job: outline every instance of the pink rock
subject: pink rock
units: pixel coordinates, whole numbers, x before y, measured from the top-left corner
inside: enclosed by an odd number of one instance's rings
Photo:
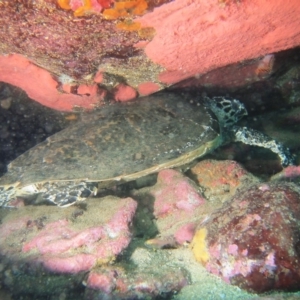
[[[133,88],[130,86],[124,84],[120,84],[115,88],[114,97],[116,99],[114,100],[123,102],[124,101],[128,101],[133,99],[137,97],[137,91]]]
[[[97,211],[80,214],[80,228],[73,219],[66,219],[66,215],[73,215],[76,208],[71,208],[62,209],[55,207],[49,207],[46,214],[47,218],[43,213],[45,208],[39,207],[35,213],[36,220],[30,220],[30,211],[26,206],[12,213],[10,217],[12,221],[8,222],[3,218],[3,223],[0,227],[0,239],[1,243],[0,254],[8,254],[9,259],[11,255],[27,261],[31,264],[38,262],[42,264],[46,269],[58,273],[76,273],[89,270],[97,263],[111,261],[126,248],[131,240],[131,235],[129,227],[136,210],[137,203],[130,198],[121,199],[113,197],[108,197],[101,199],[90,199],[88,205]],[[19,247],[10,248],[10,244],[15,238],[18,243]],[[23,218],[19,220],[19,214],[23,214]],[[20,244],[20,235],[23,241]]]
[[[159,173],[157,181],[157,185],[152,189],[151,194],[155,197],[154,210],[154,215],[157,217],[174,213],[179,212],[190,214],[199,206],[205,203],[205,199],[199,195],[198,191],[189,179],[177,171],[173,170],[164,170]]]
[[[94,105],[103,99],[103,94],[98,93],[97,86],[90,88],[88,94],[84,93],[80,95],[68,93],[62,93],[57,89],[59,85],[58,83],[49,72],[44,69],[38,67],[23,56],[16,54],[11,54],[13,55],[0,56],[0,80],[22,88],[30,98],[48,107],[63,111],[72,111],[74,106],[79,106],[88,109],[93,109]]]
[[[210,0],[204,2],[184,0],[170,2],[157,8],[152,12],[145,15],[137,20],[145,27],[150,26],[155,28],[156,34],[152,40],[145,46],[145,52],[152,61],[166,68],[167,71],[160,74],[159,79],[165,83],[174,83],[192,76],[205,73],[213,69],[237,62],[258,57],[300,45],[300,37],[299,33],[300,23],[300,8],[297,0],[287,2],[283,0],[272,2],[261,0],[246,1],[240,2],[230,1],[223,4]]]
[[[274,2],[262,0],[226,1],[209,0],[202,3],[195,0],[167,1],[152,1],[148,13],[136,20],[156,35],[140,36],[135,32],[117,30],[115,20],[104,20],[101,15],[102,9],[110,7],[113,1],[107,0],[93,0],[89,1],[77,0],[69,0],[71,10],[78,10],[85,4],[87,15],[77,17],[70,11],[60,8],[55,0],[48,1],[36,2],[32,5],[19,7],[19,14],[15,14],[15,7],[11,0],[2,8],[3,16],[0,23],[3,30],[0,35],[3,46],[0,51],[2,55],[13,54],[13,59],[3,55],[0,61],[0,80],[19,86],[26,91],[31,98],[52,108],[69,112],[75,105],[88,109],[101,100],[102,95],[93,96],[64,93],[57,90],[58,81],[52,75],[67,75],[75,80],[77,84],[92,83],[92,77],[101,67],[101,72],[107,72],[116,78],[122,76],[119,82],[126,82],[136,88],[144,95],[162,88],[165,83],[170,84],[189,78],[193,79],[207,72],[230,64],[247,60],[261,58],[262,62],[251,68],[250,73],[259,76],[272,69],[272,57],[273,53],[300,45],[299,24],[299,6],[297,0],[281,0]],[[247,70],[240,72],[237,67],[238,74],[226,80],[228,73],[208,74],[212,81],[223,86],[229,81],[231,86],[238,85],[247,78]],[[134,98],[135,94],[131,91],[116,93],[116,100],[123,101]],[[111,85],[102,81],[101,76],[96,76],[94,80],[110,89]],[[21,62],[16,60],[16,56],[21,56],[25,63],[29,62],[26,58],[31,60],[28,68]],[[139,57],[136,63],[130,59],[135,57]],[[36,66],[43,66],[48,72]],[[155,78],[155,82],[151,84],[151,78]],[[140,47],[136,52],[133,46]],[[23,26],[21,35],[19,25]]]
[[[153,202],[153,213],[156,219],[155,226],[159,231],[159,236],[147,241],[147,245],[154,248],[158,248],[175,247],[191,240],[194,234],[196,225],[201,222],[206,205],[206,201],[199,192],[195,184],[188,178],[176,170],[167,169],[162,171],[158,174],[157,182],[154,186],[142,189],[136,192],[133,196],[144,198],[150,198]]]
[[[280,184],[270,183],[268,190],[260,190],[260,184],[254,185],[235,196],[231,203],[227,203],[204,227],[207,233],[204,242],[203,238],[198,240],[198,247],[193,248],[194,253],[201,257],[206,250],[209,256],[204,264],[207,270],[220,277],[227,282],[253,292],[264,292],[274,290],[294,291],[300,289],[300,253],[298,249],[300,232],[298,224],[300,219],[299,192],[295,186],[285,183]]]
[[[97,12],[101,12],[103,9],[104,8],[109,8],[111,3],[114,1],[101,1],[103,2],[96,0],[91,0],[91,5],[93,9],[93,11]],[[102,3],[103,3],[103,6],[99,4]]]
[[[213,70],[203,74],[201,74],[191,77],[172,86],[173,88],[202,87],[206,87],[210,88],[213,86],[219,87],[223,87],[227,89],[234,90],[238,87],[249,87],[252,83],[264,80],[268,78],[277,70],[280,65],[279,64],[273,65],[275,58],[275,54],[268,54],[260,59],[258,58],[228,65]],[[270,65],[266,65],[266,56],[270,62],[270,57],[274,58],[273,59],[273,63]]]
[[[91,228],[80,232],[75,231],[68,228],[68,222],[64,220],[57,222],[48,224],[36,237],[29,242],[24,244],[23,249],[24,252],[27,252],[35,248],[37,248],[41,254],[58,254],[63,253],[72,248],[77,248],[90,243],[90,244],[94,243],[105,236],[104,230],[100,227]]]
[[[177,230],[174,235],[175,238],[177,243],[182,245],[183,244],[186,242],[191,242],[195,233],[196,225],[195,223],[189,223],[184,225]]]
[[[224,160],[220,161],[216,160],[208,159],[200,162],[195,165],[191,170],[192,174],[196,177],[198,183],[204,190],[204,195],[209,199],[217,199],[222,203],[232,198],[236,191],[244,186],[249,184],[249,182],[257,182],[258,180],[250,173],[245,170],[241,165],[234,161],[230,160]]]
[[[148,265],[143,268],[137,267],[137,271],[130,270],[126,271],[126,269],[116,266],[108,266],[105,268],[99,268],[89,273],[86,284],[87,288],[85,293],[86,299],[149,299],[153,299],[162,294],[178,291],[189,283],[185,272],[178,268],[174,268],[165,266],[161,266],[159,272],[157,270],[157,266]]]
[[[88,277],[87,282],[87,287],[90,288],[101,291],[105,293],[110,293],[114,290],[116,286],[115,281],[115,275],[116,273],[112,271],[114,270],[109,270],[106,272],[101,273],[95,272],[91,272]]]
[[[97,85],[93,84],[95,85],[85,85],[81,84],[83,85],[79,85],[77,89],[77,94],[80,95],[94,96],[94,97],[96,96],[98,92],[98,88]]]
[[[62,88],[63,91],[67,93],[71,93],[72,91],[73,85],[67,84],[62,84],[61,88]]]
[[[271,177],[271,180],[279,180],[289,178],[295,178],[300,176],[300,166],[288,166],[280,172],[276,174]]]
[[[104,9],[103,8],[97,0],[92,0],[89,2],[90,6],[90,11],[86,11],[89,13],[96,12],[100,12]],[[70,0],[69,3],[70,6],[73,11],[75,11],[80,8],[85,6],[87,4],[85,4],[86,2],[82,0]],[[109,0],[108,2],[110,2]]]
[[[69,256],[63,257],[65,256],[56,257],[58,256],[48,257],[44,257],[42,260],[42,264],[49,270],[56,273],[70,273],[74,274],[79,272],[86,271],[92,268],[97,262],[97,258],[95,255],[82,253],[73,256]]]
[[[160,86],[158,84],[151,82],[145,82],[138,85],[138,90],[140,95],[145,96],[151,94],[160,90]]]
[[[123,249],[127,248],[128,245],[131,240],[129,232],[124,232],[124,234],[119,236],[117,239],[106,240],[104,243],[99,243],[95,250],[99,259],[108,260],[113,260],[115,256],[122,252]]]
[[[236,244],[232,244],[228,246],[228,253],[234,255],[238,254],[237,253],[238,247]]]
[[[94,80],[93,78],[94,82],[99,83],[101,83],[103,80],[103,75],[104,77],[103,72],[104,71],[100,70],[95,74]]]

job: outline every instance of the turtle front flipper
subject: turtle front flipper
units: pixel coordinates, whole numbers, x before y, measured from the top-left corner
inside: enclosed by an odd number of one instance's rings
[[[288,148],[266,135],[260,132],[250,128],[243,127],[233,126],[232,130],[233,136],[233,140],[244,143],[249,145],[262,147],[270,150],[278,155],[281,161],[282,166],[294,165],[294,159],[290,152]]]
[[[9,205],[9,203],[12,199],[16,198],[17,190],[14,186],[2,186],[4,187],[0,187],[0,207],[7,208],[11,208],[14,206]]]
[[[74,204],[78,201],[82,201],[91,196],[96,195],[97,191],[97,183],[87,182],[59,181],[61,182],[46,182],[41,185],[41,191],[36,199],[35,204],[41,204],[45,203],[52,204],[56,205],[60,207],[66,207],[70,206]]]
[[[32,184],[21,187],[10,186],[0,187],[0,207],[7,208],[11,208],[15,207],[8,204],[12,201],[17,198],[21,198],[25,200],[25,203],[33,205],[40,205],[49,204],[56,205],[60,207],[67,207],[74,204],[78,201],[82,201],[91,196],[96,195],[97,191],[97,183],[82,182],[66,181],[60,181],[58,182],[48,182]]]
[[[32,184],[28,185],[22,187],[19,181],[15,183],[10,185],[6,184],[7,185],[0,186],[0,207],[5,208],[15,208],[17,203],[18,202],[14,202],[14,200],[20,199],[24,199],[26,203],[30,203],[35,200],[40,192],[36,184]]]

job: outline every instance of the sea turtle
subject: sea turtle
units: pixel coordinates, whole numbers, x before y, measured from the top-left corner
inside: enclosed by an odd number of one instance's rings
[[[243,104],[237,100],[230,100],[223,97],[217,97],[210,99],[173,93],[162,92],[125,103],[116,103],[105,106],[98,110],[84,115],[81,121],[55,134],[23,154],[9,164],[7,173],[0,180],[0,206],[9,206],[9,201],[17,197],[27,199],[34,198],[64,207],[95,194],[98,186],[104,187],[112,183],[120,183],[134,180],[142,176],[157,172],[163,169],[177,167],[191,162],[196,158],[204,155],[230,139],[268,148],[279,155],[283,165],[291,164],[291,158],[288,151],[284,149],[282,145],[258,132],[234,125],[240,118],[248,113]]]

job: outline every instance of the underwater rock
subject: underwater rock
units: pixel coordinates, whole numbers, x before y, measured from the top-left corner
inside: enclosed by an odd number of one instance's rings
[[[269,2],[263,0],[243,1],[224,1],[208,0],[203,2],[186,0],[180,1],[170,1],[166,0],[154,1],[135,0],[114,2],[109,0],[97,1],[39,0],[28,3],[17,1],[9,1],[1,6],[0,31],[1,44],[0,49],[0,80],[19,86],[26,91],[31,98],[45,105],[60,110],[70,110],[76,106],[90,108],[101,100],[103,96],[100,89],[96,94],[76,94],[76,88],[82,85],[97,87],[96,83],[101,83],[101,87],[108,91],[120,84],[126,83],[131,89],[131,97],[126,89],[117,93],[116,99],[129,99],[139,91],[143,96],[185,79],[198,77],[217,68],[257,58],[248,77],[248,69],[233,77],[230,82],[239,85],[239,77],[244,84],[250,78],[272,74],[273,54],[279,51],[299,46],[300,42],[299,34],[300,22],[298,17],[300,10],[297,0]],[[26,68],[20,67],[20,62],[10,59],[10,55],[16,55],[30,66],[30,74]],[[73,93],[61,92],[60,85],[72,83]],[[99,77],[99,72],[104,75],[115,79],[106,81]],[[216,78],[229,77],[220,72]],[[288,88],[290,80],[283,84]]]
[[[154,10],[138,19],[142,26],[151,26],[155,28],[156,36],[145,46],[145,52],[152,61],[166,68],[159,76],[160,81],[168,84],[175,83],[187,78],[198,75],[229,64],[270,54],[286,49],[295,47],[300,44],[299,30],[300,26],[300,21],[298,17],[300,10],[297,1],[290,1],[287,6],[286,1],[267,2],[262,0],[255,0],[250,2],[230,1],[217,1],[211,0],[203,2],[185,0],[183,1],[173,1]]]
[[[220,277],[227,282],[249,291],[259,293],[277,290],[294,291],[300,289],[300,234],[299,229],[300,221],[300,195],[299,188],[291,183],[266,183],[254,185],[237,193],[231,202],[227,202],[222,209],[214,214],[205,226],[199,226],[191,245],[192,250],[197,260],[203,264],[208,271]]]
[[[86,281],[86,287],[85,295],[86,299],[144,299],[149,298],[153,299],[155,297],[175,293],[188,284],[188,279],[187,272],[179,268],[169,267],[161,265],[159,269],[155,264],[149,263],[144,269],[126,270],[124,268],[116,266],[108,266],[104,268],[99,268],[94,271],[90,272]]]
[[[228,94],[232,97],[238,99],[244,103],[248,111],[252,116],[257,111],[260,115],[262,111],[273,111],[277,110],[281,107],[290,107],[292,104],[295,111],[300,99],[300,65],[299,48],[294,48],[283,51],[244,61],[235,63],[218,68],[203,74],[198,75],[179,82],[170,87],[172,89],[189,88],[198,89],[210,95],[223,94]],[[278,121],[283,121],[281,125],[289,125],[283,122],[291,120],[282,120],[285,112],[280,111]],[[264,62],[269,59],[270,66],[265,66],[266,69],[261,69]],[[257,125],[254,119],[251,125]]]
[[[276,174],[271,177],[271,180],[277,180],[292,179],[300,177],[300,166],[289,166],[285,168],[280,172]]]
[[[160,90],[160,86],[158,84],[151,82],[145,82],[140,84],[139,83],[138,90],[140,95],[143,96],[149,95],[156,92]]]
[[[157,182],[154,186],[141,189],[132,194],[133,197],[139,199],[143,198],[152,199],[150,203],[153,203],[153,214],[156,219],[156,223],[155,224],[161,236],[147,242],[149,246],[156,248],[174,247],[178,244],[182,244],[191,240],[194,234],[194,230],[199,219],[204,218],[202,214],[204,209],[206,200],[203,198],[195,184],[187,177],[182,174],[178,171],[170,169],[162,170],[158,175]]]
[[[166,217],[172,214],[189,214],[193,213],[195,209],[205,203],[205,199],[200,195],[198,190],[188,178],[184,176],[179,172],[171,169],[167,169],[159,172],[157,180],[157,184],[151,190],[151,194],[155,197],[154,208],[154,216],[158,218],[159,217]]]
[[[195,233],[196,227],[203,223],[207,222],[213,212],[222,207],[225,202],[230,200],[238,190],[249,184],[255,183],[259,180],[249,173],[237,163],[233,161],[229,161],[203,160],[195,165],[189,173],[199,184],[200,188],[190,179],[178,171],[169,169],[159,172],[157,182],[154,186],[141,189],[132,193],[132,197],[149,202],[152,208],[149,208],[149,213],[152,209],[155,220],[155,225],[160,235],[146,241],[146,245],[153,248],[173,248],[191,241]],[[151,234],[151,227],[144,228],[143,224],[139,224],[143,229],[143,234],[153,237],[153,229]],[[144,233],[149,231],[149,235]]]
[[[31,99],[35,100],[48,107],[62,111],[72,111],[76,106],[90,110],[92,109],[103,100],[104,95],[104,91],[99,89],[96,85],[91,86],[87,91],[86,86],[77,86],[77,93],[66,92],[62,93],[58,88],[59,82],[53,78],[52,74],[45,69],[36,66],[33,62],[22,56],[17,54],[13,54],[6,56],[0,56],[0,81],[3,81],[19,87],[24,90]]]
[[[128,245],[131,240],[131,235],[129,227],[137,206],[136,202],[130,198],[122,199],[110,196],[100,199],[102,200],[92,199],[83,205],[83,209],[78,207],[61,209],[56,207],[43,206],[37,207],[25,206],[9,213],[2,220],[0,239],[1,244],[0,251],[0,255],[5,255],[7,260],[24,261],[31,265],[41,265],[48,271],[58,273],[76,273],[90,270],[93,266],[113,261]]]
[[[208,159],[209,160],[204,160],[196,164],[191,170],[192,175],[196,179],[198,183],[204,190],[204,194],[206,198],[211,199],[217,200],[223,203],[228,200],[231,199],[238,189],[247,184],[259,181],[253,175],[245,170],[241,165],[234,161],[230,160],[220,161]]]

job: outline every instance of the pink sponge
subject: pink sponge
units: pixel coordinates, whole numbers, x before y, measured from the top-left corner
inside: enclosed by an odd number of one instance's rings
[[[241,61],[258,57],[300,45],[300,8],[298,0],[288,1],[284,0],[270,1],[261,0],[229,1],[219,1],[213,0],[199,1],[184,0],[180,1],[172,1],[157,8],[137,20],[145,27],[154,27],[156,32],[155,37],[145,46],[145,53],[152,61],[164,67],[167,70],[160,74],[159,79],[165,83],[174,83],[192,76],[202,74],[216,68]]]
[[[63,93],[57,89],[59,84],[48,71],[37,66],[21,55],[15,54],[6,56],[0,56],[0,81],[3,81],[19,87],[23,89],[31,99],[35,100],[48,107],[63,111],[72,111],[74,106],[79,106],[88,109],[93,109],[95,104],[97,104],[103,97],[103,93],[98,88],[96,84],[92,86],[78,86],[79,94]]]

